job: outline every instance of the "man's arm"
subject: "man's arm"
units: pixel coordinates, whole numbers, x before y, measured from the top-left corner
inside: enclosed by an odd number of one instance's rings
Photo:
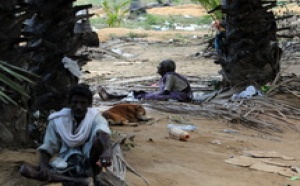
[[[39,155],[40,153],[39,162],[40,160],[39,164],[40,162],[40,167],[49,167],[49,164],[51,156],[50,154],[43,150],[40,150]]]
[[[50,172],[50,168],[49,163],[52,156],[54,154],[58,152],[60,147],[60,140],[55,131],[54,122],[52,121],[50,121],[47,126],[46,132],[44,137],[44,141],[42,145],[38,148],[39,154],[39,168],[40,178],[41,176],[44,180],[48,180],[49,178]]]
[[[46,152],[51,156],[59,152],[61,145],[61,140],[57,133],[55,129],[55,125],[53,121],[50,121],[47,126],[43,142],[43,144],[37,148],[39,149],[37,150]]]
[[[103,148],[103,152],[100,156],[100,162],[102,167],[109,167],[111,165],[112,155],[112,150],[110,144],[110,134],[106,133],[102,131],[98,131],[100,132],[97,132],[97,137],[100,142],[101,143]]]
[[[175,83],[175,80],[173,75],[168,75],[166,78],[164,85],[164,89],[161,91],[160,91],[159,95],[169,95],[173,88]]]

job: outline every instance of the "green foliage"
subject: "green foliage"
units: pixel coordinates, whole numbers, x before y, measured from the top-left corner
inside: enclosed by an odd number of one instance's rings
[[[118,35],[114,33],[110,33],[112,34],[109,34],[109,38],[117,38],[118,36]]]
[[[95,6],[99,6],[105,1],[103,0],[78,0],[74,3],[78,5],[85,4],[91,4]],[[186,4],[191,3],[191,0],[173,0],[173,4],[175,5]],[[142,0],[141,3],[147,5],[145,4],[157,3],[157,1],[155,0]],[[117,0],[112,0],[110,1],[108,2],[110,3],[112,3]],[[119,2],[121,1],[125,1],[123,0],[118,0]],[[166,0],[162,1],[165,2],[165,1]]]
[[[95,28],[99,29],[107,27],[107,25],[118,27],[126,28],[131,29],[141,29],[150,30],[157,29],[161,28],[174,29],[176,25],[186,27],[190,26],[191,24],[202,25],[210,24],[212,20],[212,16],[209,14],[204,15],[200,17],[191,17],[193,16],[188,17],[180,15],[164,15],[146,14],[138,18],[140,19],[119,19],[120,21],[114,24],[113,22],[118,19],[118,16],[114,16],[113,12],[117,12],[116,9],[122,8],[120,2],[124,2],[124,0],[117,1],[120,5],[116,5],[115,1],[101,0],[104,5],[102,8],[106,7],[106,13],[108,16],[108,19],[103,19],[102,17],[98,17],[94,16],[95,17],[90,18],[91,23]],[[173,4],[186,4],[191,3],[191,0],[181,0],[177,1],[173,1]],[[142,36],[137,36],[136,33],[131,33],[127,36],[132,38],[139,37],[144,37]],[[141,2],[144,4],[151,3],[151,2],[156,3],[156,0],[146,0]],[[205,27],[200,27],[199,30],[208,29]],[[92,0],[84,0],[86,1],[94,1]],[[110,7],[117,7],[114,9]],[[123,6],[122,10],[125,8]],[[78,1],[84,1],[80,0]],[[88,2],[86,3],[92,3]],[[123,16],[124,18],[124,13]]]
[[[77,0],[76,3],[79,4],[92,4],[95,6],[102,5],[102,8],[106,7],[107,20],[100,17],[95,17],[90,18],[91,23],[95,28],[100,29],[108,26],[113,27],[120,27],[132,29],[141,28],[148,30],[153,29],[153,25],[157,25],[169,27],[171,30],[175,23],[180,25],[199,24],[197,25],[206,24],[210,24],[212,20],[212,16],[208,14],[200,17],[191,17],[187,18],[183,16],[177,15],[165,16],[161,15],[145,14],[145,20],[139,21],[137,20],[123,19],[125,15],[124,13],[118,15],[119,10],[117,9],[126,10],[126,13],[129,12],[129,8],[125,8],[129,2],[124,0],[117,1],[119,5],[114,2],[116,1],[102,0]],[[173,0],[173,4],[186,4],[191,3],[192,0]],[[143,4],[154,3],[158,2],[155,0],[143,0],[142,2]],[[125,7],[122,7],[125,2]],[[120,2],[124,2],[121,5]],[[194,2],[198,0],[193,0]],[[219,0],[214,0],[217,2]],[[214,8],[214,6],[211,7]],[[168,25],[165,24],[168,23]]]
[[[208,11],[214,8],[219,5],[220,5],[220,0],[191,0],[192,2],[201,4],[204,8]],[[219,11],[214,11],[216,12],[212,13],[213,19],[221,19],[222,17],[222,12],[218,10]]]
[[[198,25],[205,24],[210,24],[212,21],[212,17],[209,15],[205,15],[201,17],[200,17],[197,22],[196,24],[200,24]]]
[[[151,26],[157,25],[167,27],[171,29],[175,26],[175,23],[180,25],[184,25],[186,26],[192,24],[202,25],[203,24],[210,24],[212,20],[211,16],[210,15],[206,15],[199,17],[193,17],[187,18],[183,16],[177,15],[168,16],[156,15],[147,14],[145,18],[145,20],[141,21],[131,20],[127,20],[120,26],[131,29],[138,28],[142,28],[148,30],[150,30],[154,28]]]
[[[107,23],[108,22],[104,19],[100,17],[95,17],[97,16],[93,17],[89,19],[91,24],[96,28],[99,28],[97,29],[101,28],[106,27]]]
[[[27,71],[22,69],[8,64],[8,63],[1,61],[0,62],[0,82],[12,89],[16,91],[22,95],[28,97],[28,95],[27,93],[22,86],[18,83],[16,82],[19,81],[19,82],[23,81],[27,82],[31,84],[35,84],[35,83],[25,76],[26,75],[28,75],[35,76],[35,75]],[[17,105],[17,104],[10,96],[5,93],[5,89],[4,87],[0,87],[0,101],[1,101],[7,104],[9,102],[14,104]],[[17,80],[13,80],[9,77],[7,76],[11,76],[15,78]],[[25,75],[21,75],[24,74],[26,74]]]
[[[94,6],[101,6],[101,5],[103,2],[103,0],[78,0],[74,3],[77,5],[88,4],[92,4]]]
[[[173,4],[180,4],[181,2],[181,0],[173,0]]]
[[[122,21],[123,21],[124,16],[129,12],[129,8],[126,6],[131,2],[129,1],[131,0],[125,1],[119,4],[115,3],[114,3],[111,5],[109,5],[108,0],[105,0],[102,4],[103,9],[106,14],[107,18],[106,23],[109,27],[116,27],[120,26]]]
[[[148,34],[144,33],[138,33],[130,32],[128,35],[128,37],[133,39],[134,38],[144,38],[148,37]]]
[[[145,22],[149,25],[156,25],[164,23],[166,19],[165,19],[161,16],[154,15],[150,14],[146,14],[146,18]]]

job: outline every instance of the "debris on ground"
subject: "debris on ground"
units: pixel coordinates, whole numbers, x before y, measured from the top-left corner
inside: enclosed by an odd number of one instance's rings
[[[253,151],[252,151],[248,151],[250,152],[245,152],[245,155],[236,157],[233,157],[225,160],[226,163],[229,163],[234,165],[243,167],[247,167],[253,170],[267,172],[274,173],[291,178],[295,176],[300,176],[300,169],[294,165],[292,164],[295,164],[295,158],[287,156],[283,154],[276,152]]]

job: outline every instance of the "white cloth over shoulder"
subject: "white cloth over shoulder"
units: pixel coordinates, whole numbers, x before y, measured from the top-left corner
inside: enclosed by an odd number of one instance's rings
[[[72,132],[73,128],[72,124],[72,120],[71,109],[67,108],[65,108],[60,111],[52,114],[48,117],[48,120],[52,120],[56,123],[57,131],[64,142],[70,147],[74,147],[82,145],[86,140],[89,136],[91,131],[92,125],[92,123],[97,113],[98,114],[99,113],[96,109],[90,108],[88,110],[85,117],[76,129],[74,135]]]

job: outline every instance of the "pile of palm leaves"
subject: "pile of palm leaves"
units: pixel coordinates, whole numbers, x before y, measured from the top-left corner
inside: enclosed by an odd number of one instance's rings
[[[283,94],[295,96],[295,98],[300,98],[300,77],[294,74],[290,74],[292,75],[282,77],[280,78],[278,83],[271,88],[267,93],[268,96],[270,96],[278,94]]]
[[[300,99],[300,76],[284,77],[275,85],[270,89],[266,96],[255,96],[249,99],[232,100],[230,96],[242,90],[236,88],[232,88],[229,90],[216,92],[210,96],[200,103],[192,103],[170,102],[167,103],[158,101],[152,102],[147,101],[146,105],[151,108],[167,112],[192,115],[195,116],[202,116],[214,119],[223,119],[233,124],[240,124],[250,128],[256,129],[262,132],[274,131],[281,132],[285,129],[290,128],[297,130],[300,129],[298,125],[300,118],[300,105],[299,107]],[[286,93],[295,96],[289,99],[286,99]]]
[[[145,185],[149,185],[149,182],[132,167],[125,159],[122,152],[122,146],[123,146],[130,143],[132,144],[135,136],[133,135],[121,134],[115,131],[112,135],[112,146],[113,152],[112,165],[99,174],[98,177],[99,182],[104,186],[127,186],[128,184],[125,179],[126,175],[126,171],[128,170],[134,174],[142,179],[145,183]],[[127,142],[130,141],[129,143]]]

